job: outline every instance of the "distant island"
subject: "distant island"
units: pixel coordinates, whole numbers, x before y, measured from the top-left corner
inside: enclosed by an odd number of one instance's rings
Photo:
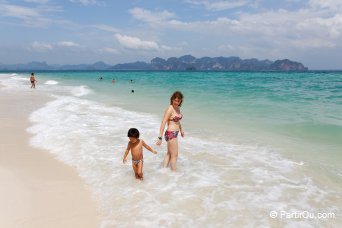
[[[8,65],[0,63],[0,71],[47,71],[70,70],[90,71],[97,70],[105,70],[128,71],[132,70],[137,71],[306,71],[309,69],[301,63],[286,59],[273,61],[267,60],[259,60],[254,58],[250,59],[241,59],[238,57],[208,57],[196,58],[191,55],[185,55],[178,58],[174,57],[168,58],[167,60],[157,57],[153,59],[148,63],[139,61],[131,63],[126,63],[114,65],[110,65],[100,61],[93,64],[65,65],[49,65],[45,62],[32,62],[25,64],[16,64]]]

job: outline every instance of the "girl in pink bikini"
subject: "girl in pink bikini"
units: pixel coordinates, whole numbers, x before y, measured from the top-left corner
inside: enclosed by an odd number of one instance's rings
[[[180,91],[175,91],[172,95],[170,99],[170,106],[166,110],[161,124],[160,129],[158,140],[156,144],[161,146],[162,141],[162,137],[165,127],[166,123],[168,124],[167,129],[165,132],[164,136],[167,143],[167,150],[168,150],[163,162],[164,169],[170,165],[172,171],[176,171],[176,164],[178,156],[178,142],[177,137],[180,130],[180,132],[182,137],[184,137],[184,132],[181,125],[180,121],[183,116],[180,111],[180,107],[182,103],[183,99],[183,95]]]

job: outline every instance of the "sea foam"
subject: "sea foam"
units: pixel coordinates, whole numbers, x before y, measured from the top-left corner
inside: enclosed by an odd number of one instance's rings
[[[44,107],[32,113],[29,120],[34,124],[28,130],[33,136],[30,142],[32,146],[37,146],[48,150],[58,159],[77,168],[80,175],[91,189],[99,203],[103,217],[102,226],[107,227],[140,225],[145,226],[223,226],[273,226],[275,221],[268,216],[270,211],[309,209],[314,212],[322,208],[337,210],[328,207],[330,194],[316,186],[311,179],[305,175],[302,168],[270,148],[214,142],[201,138],[188,136],[184,138],[179,138],[180,149],[177,174],[160,168],[166,149],[165,140],[160,148],[154,145],[160,122],[159,118],[151,114],[135,112],[76,97],[66,96],[56,96],[56,100],[50,102]],[[133,126],[140,130],[142,139],[158,151],[156,156],[145,150],[144,155],[144,182],[136,182],[130,164],[122,165],[122,157],[128,142],[127,130]],[[279,224],[297,226],[303,223],[307,226],[313,225],[315,221],[294,221],[284,220]],[[318,207],[311,203],[317,198],[321,199]]]
[[[43,84],[50,85],[55,85],[59,84],[59,82],[54,80],[48,80]]]
[[[84,96],[92,92],[92,90],[90,90],[87,86],[83,85],[76,87],[71,90],[71,92],[74,96],[79,97]]]

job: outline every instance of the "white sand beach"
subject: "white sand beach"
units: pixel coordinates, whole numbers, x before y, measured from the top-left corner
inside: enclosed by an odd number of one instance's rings
[[[97,211],[97,207],[84,183],[74,168],[66,165],[55,159],[48,152],[33,148],[29,144],[30,135],[26,130],[30,124],[28,120],[29,114],[34,110],[43,105],[49,98],[38,90],[30,90],[19,92],[13,92],[4,90],[2,85],[0,91],[0,102],[1,106],[0,113],[0,186],[0,227],[32,227],[36,228],[41,227],[99,227],[99,216]]]

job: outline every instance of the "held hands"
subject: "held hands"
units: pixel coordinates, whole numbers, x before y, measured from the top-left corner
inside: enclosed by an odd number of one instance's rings
[[[125,157],[123,160],[123,164],[125,164],[127,160],[126,159]]]
[[[152,151],[153,154],[157,154],[157,151],[153,150]]]

